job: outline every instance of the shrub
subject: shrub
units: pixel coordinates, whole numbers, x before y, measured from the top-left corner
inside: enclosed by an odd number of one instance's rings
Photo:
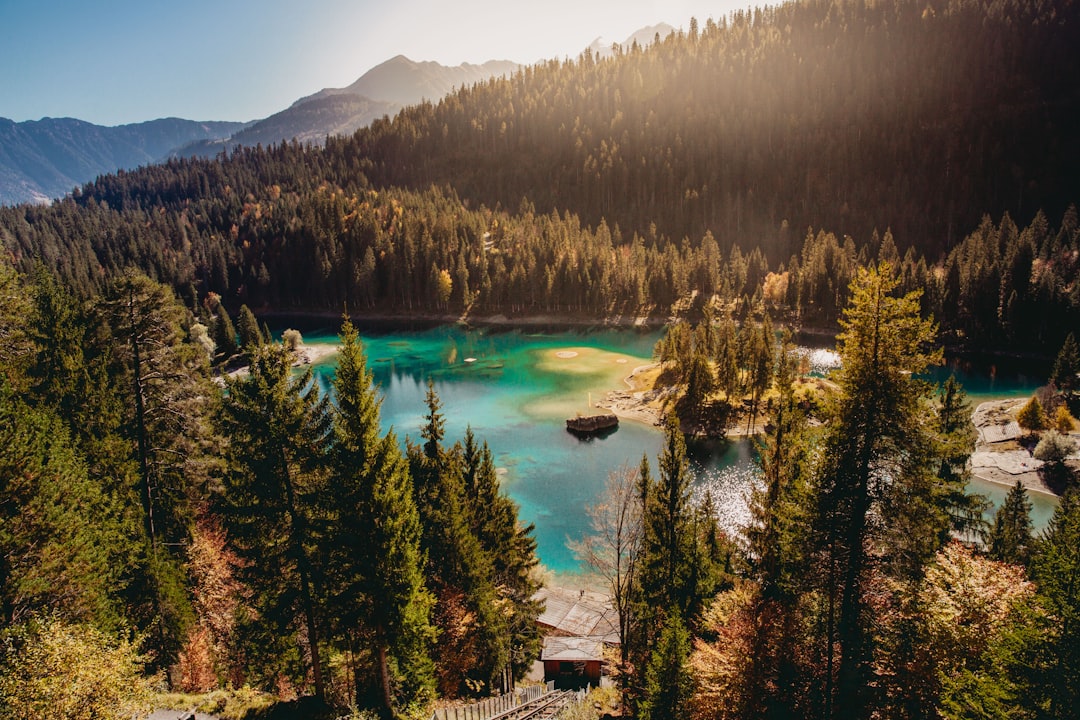
[[[1051,430],[1043,435],[1035,449],[1033,454],[1036,459],[1049,463],[1061,463],[1072,453],[1076,450],[1076,443],[1066,436],[1055,430]]]
[[[295,351],[303,344],[303,339],[301,334],[298,330],[292,329],[286,329],[282,336],[282,343],[288,350]]]
[[[139,653],[135,642],[115,639],[89,626],[66,623],[54,618],[36,619],[4,632],[0,661],[0,716],[28,720],[127,720],[149,713],[152,679],[143,676],[146,657]]]

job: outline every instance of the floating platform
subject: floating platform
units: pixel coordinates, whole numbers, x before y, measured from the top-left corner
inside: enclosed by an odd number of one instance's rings
[[[585,416],[578,416],[566,419],[566,429],[572,433],[582,435],[605,434],[617,428],[619,423],[618,417],[612,413],[603,413]]]

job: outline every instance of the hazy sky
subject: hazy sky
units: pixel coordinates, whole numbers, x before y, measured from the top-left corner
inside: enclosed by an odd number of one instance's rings
[[[450,65],[499,59],[528,63],[552,57],[575,57],[599,35],[608,43],[621,41],[638,29],[661,22],[686,29],[692,16],[701,22],[753,4],[734,0],[441,0],[0,0],[0,116],[19,121],[44,117],[74,117],[110,126],[170,116],[201,120],[246,120],[264,117],[321,88],[346,86],[372,67],[396,55]]]

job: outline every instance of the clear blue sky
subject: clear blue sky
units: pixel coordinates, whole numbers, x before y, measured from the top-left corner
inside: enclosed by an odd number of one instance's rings
[[[201,120],[246,120],[264,117],[321,88],[346,86],[372,67],[396,55],[450,65],[499,59],[528,63],[547,58],[574,57],[599,35],[607,42],[620,42],[639,28],[663,22],[686,29],[692,16],[702,23],[753,3],[730,0],[456,0],[0,0],[0,116],[19,121],[45,117],[74,117],[110,126],[170,116]]]

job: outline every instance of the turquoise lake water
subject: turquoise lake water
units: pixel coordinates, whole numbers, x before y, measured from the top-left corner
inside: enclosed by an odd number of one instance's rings
[[[624,387],[623,380],[633,368],[649,362],[660,331],[604,328],[547,331],[494,328],[443,327],[390,331],[359,326],[368,361],[383,397],[382,416],[384,428],[393,427],[402,443],[407,436],[417,443],[423,421],[427,378],[431,378],[441,399],[448,444],[461,439],[470,424],[477,438],[491,446],[504,490],[519,504],[522,521],[535,524],[540,561],[552,572],[564,576],[578,572],[579,564],[565,544],[589,531],[585,507],[595,501],[609,473],[625,465],[637,467],[644,453],[655,470],[662,439],[659,429],[626,420],[607,437],[581,440],[565,431],[565,418],[589,411],[590,399],[600,399],[607,391]],[[752,440],[692,442],[688,448],[699,494],[708,488],[719,508],[724,525],[734,530],[747,520],[745,498],[755,476],[755,453]],[[943,379],[952,371],[965,386],[973,404],[992,398],[1030,394],[1043,380],[1020,367],[993,367],[983,362],[954,360],[949,368],[938,368],[934,379]],[[1032,494],[1035,526],[1044,527],[1057,501]],[[336,343],[336,328],[304,328],[306,343]],[[971,489],[989,496],[997,504],[1003,500],[1008,488],[978,481]],[[332,356],[314,366],[318,379],[326,387],[337,363]],[[827,350],[812,351],[824,370],[832,360]]]

